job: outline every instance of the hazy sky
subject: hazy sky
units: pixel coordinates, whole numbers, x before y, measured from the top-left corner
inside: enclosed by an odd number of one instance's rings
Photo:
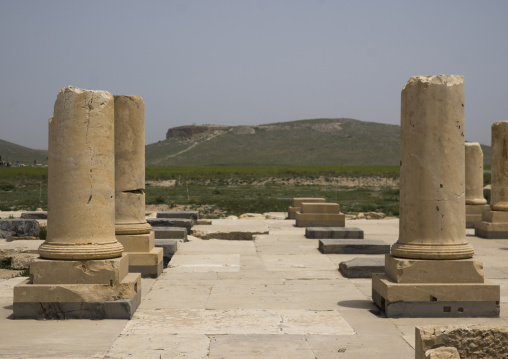
[[[145,102],[146,144],[164,139],[168,128],[182,125],[199,124],[249,125],[323,117],[349,117],[364,121],[400,124],[400,91],[409,78],[416,75],[454,74],[465,75],[466,139],[490,145],[490,127],[493,122],[508,120],[506,112],[508,93],[508,1],[378,1],[218,0],[152,1],[42,1],[0,0],[0,139],[39,149],[47,149],[47,125],[59,88],[70,85],[86,89],[107,90],[113,94],[142,96]]]

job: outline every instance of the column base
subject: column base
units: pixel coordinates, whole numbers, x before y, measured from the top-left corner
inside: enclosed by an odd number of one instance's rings
[[[475,224],[475,236],[487,239],[508,239],[508,212],[504,211],[487,211],[482,214],[482,221]]]
[[[102,261],[77,261],[38,260],[36,265],[31,267],[32,276],[14,287],[14,294],[13,307],[15,319],[130,319],[141,302],[141,276],[137,273],[127,273],[128,257],[125,255],[120,258],[110,259],[111,269],[110,274]],[[101,268],[96,272],[94,268]],[[64,274],[63,278],[60,274]]]
[[[475,260],[418,260],[397,258],[387,255],[385,259],[385,274],[374,274],[372,278],[372,298],[376,305],[389,317],[444,317],[448,318],[463,317],[499,317],[500,286],[484,280],[482,262]]]
[[[153,231],[147,234],[121,235],[117,235],[117,239],[124,247],[124,251],[129,254],[129,272],[134,273],[140,273],[143,278],[147,277],[156,278],[163,272],[163,248],[155,248],[155,235]]]
[[[296,215],[296,227],[345,227],[345,215],[341,213],[339,214],[312,213],[307,214],[298,212]]]
[[[384,274],[373,274],[372,281],[372,298],[375,304],[390,318],[434,318],[485,317],[499,317],[500,309],[499,303],[500,299],[500,293],[499,286],[489,282],[481,283],[430,284],[426,283],[417,284],[413,283],[397,283],[390,281]]]
[[[294,207],[290,206],[289,208],[288,206],[288,219],[296,219],[296,214],[297,212],[301,212],[301,207]]]
[[[475,223],[477,222],[481,222],[482,220],[482,216],[483,212],[491,210],[490,209],[490,205],[486,204],[474,205],[470,204],[466,204],[466,228],[475,228]]]

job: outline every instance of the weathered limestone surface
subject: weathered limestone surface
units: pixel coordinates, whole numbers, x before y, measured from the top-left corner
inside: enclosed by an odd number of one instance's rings
[[[406,259],[395,258],[386,254],[385,263],[385,270],[387,277],[397,283],[484,283],[484,278],[483,265],[481,261],[473,259],[469,259],[450,261],[445,261]]]
[[[412,77],[402,90],[401,99],[401,156],[399,240],[391,247],[391,255],[386,256],[385,274],[374,274],[372,282],[372,299],[389,317],[499,317],[500,286],[484,280],[483,267],[480,261],[470,260],[475,251],[466,239],[465,222],[465,198],[464,94],[463,77],[450,75]]]
[[[164,249],[163,250],[163,257],[164,267],[167,267],[167,265],[170,261],[173,256],[176,252],[178,247],[178,242],[177,240],[167,239],[156,239],[155,244],[156,247]]]
[[[40,230],[40,225],[36,220],[32,219],[0,219],[0,231],[6,232],[6,237],[38,237]]]
[[[423,76],[412,77],[404,87],[401,96],[401,138],[400,197],[400,219],[399,240],[392,248],[392,255],[404,258],[427,259],[459,259],[473,257],[474,250],[467,242],[465,232],[465,191],[464,176],[456,175],[465,173],[464,122],[464,81],[462,76],[447,75]]]
[[[499,359],[508,357],[508,326],[472,325],[455,325],[453,326],[435,326],[415,327],[415,333],[416,337],[415,358],[420,359],[425,358],[425,352],[434,348],[447,347],[453,347],[457,349],[461,359],[486,358]]]
[[[47,239],[39,249],[41,257],[51,259],[81,260],[113,258],[121,256],[124,247],[115,239],[114,179],[115,175],[114,152],[114,98],[109,92],[84,90],[74,87],[64,87],[58,94],[54,109],[54,115],[49,121],[48,182],[48,225]]]
[[[486,204],[473,205],[467,204],[466,205],[466,228],[475,228],[476,223],[480,222],[482,221],[483,213],[486,212],[490,211],[490,205]]]

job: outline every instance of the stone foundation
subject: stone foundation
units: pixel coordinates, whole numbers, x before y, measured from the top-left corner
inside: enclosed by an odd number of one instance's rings
[[[487,211],[490,211],[490,205],[486,204],[482,205],[472,205],[466,204],[466,228],[475,228],[475,224],[482,221],[482,214]]]
[[[148,234],[126,235],[117,235],[117,239],[124,247],[124,252],[129,254],[129,271],[132,273],[141,273],[142,277],[148,277],[157,278],[162,273],[163,267],[163,248],[155,248],[155,235],[153,231]]]
[[[46,259],[38,259],[33,262],[31,268],[31,278],[24,281],[14,287],[14,302],[13,307],[15,319],[130,319],[141,302],[141,282],[140,275],[136,273],[128,273],[129,260],[127,254],[119,258],[100,260],[75,261],[71,260],[66,261]]]

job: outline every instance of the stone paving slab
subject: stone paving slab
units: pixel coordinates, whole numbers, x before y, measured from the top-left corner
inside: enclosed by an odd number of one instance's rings
[[[240,267],[240,254],[213,254],[203,255],[196,254],[198,255],[174,255],[169,265],[173,271],[180,272],[209,272],[232,271],[239,271]]]

